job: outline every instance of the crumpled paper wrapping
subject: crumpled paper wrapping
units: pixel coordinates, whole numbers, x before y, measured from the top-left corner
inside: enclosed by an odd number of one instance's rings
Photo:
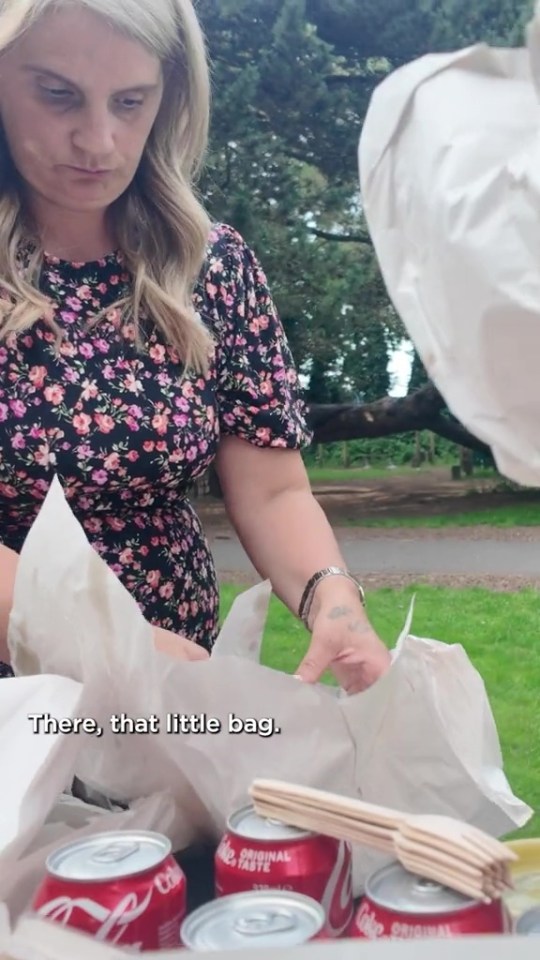
[[[68,928],[33,915],[26,915],[21,918],[14,931],[7,930],[3,932],[0,923],[0,960],[125,960],[126,950],[108,943],[98,941],[74,929]],[[160,951],[159,960],[171,960],[172,952]],[[184,951],[184,957],[194,956]],[[150,957],[150,952],[144,958]]]
[[[15,932],[4,945],[0,938],[0,960],[125,960],[126,951],[108,943],[102,943],[82,935],[78,931],[56,925],[33,916],[25,916],[20,922]],[[388,939],[364,942],[359,948],[358,940],[348,939],[320,941],[297,947],[254,947],[248,951],[230,950],[219,951],[219,960],[241,960],[245,956],[252,960],[358,960],[359,955],[365,960],[432,960],[434,953],[434,941],[428,937],[409,941]],[[506,937],[498,935],[437,939],[436,952],[437,960],[459,960],[468,960],[537,960],[538,950],[534,937]],[[146,952],[143,960],[197,960],[201,953],[178,949]]]
[[[83,690],[81,684],[66,678],[45,675],[27,677],[4,683],[0,693],[0,749],[2,780],[0,805],[1,815],[1,857],[14,857],[25,849],[33,838],[36,823],[55,803],[59,792],[67,782],[76,760],[80,745],[75,738],[47,738],[34,736],[28,715],[36,712],[49,711],[68,717],[75,716],[81,707]],[[55,777],[50,776],[51,767],[55,769]]]
[[[134,600],[89,544],[56,479],[22,549],[9,631],[9,645],[16,674],[37,673],[3,682],[0,700],[0,768],[6,770],[5,757],[25,746],[24,776],[16,763],[10,766],[9,790],[3,789],[0,825],[0,897],[16,917],[43,873],[46,853],[60,842],[63,821],[67,838],[124,825],[163,831],[178,851],[199,840],[218,840],[232,811],[249,800],[248,788],[255,777],[271,777],[329,789],[412,812],[431,812],[457,815],[498,836],[526,822],[532,811],[514,796],[504,776],[497,733],[483,683],[461,647],[410,637],[408,621],[398,642],[389,673],[367,692],[346,698],[321,685],[310,686],[258,662],[270,585],[263,583],[238,597],[209,662],[177,662],[155,651],[150,630]],[[103,735],[29,733],[27,688],[35,688],[32,712],[92,717],[103,727]],[[52,801],[65,790],[73,776],[114,800],[130,803],[130,810],[114,812],[92,809],[91,821],[74,800]],[[219,733],[166,733],[166,716],[171,713],[219,718],[224,729]],[[122,712],[132,717],[157,717],[161,731],[153,734],[113,734],[109,716]],[[230,713],[242,718],[271,718],[281,731],[270,737],[227,732]],[[360,893],[365,876],[381,860],[368,850],[354,849],[355,891]],[[62,814],[61,803],[68,804],[69,816]]]
[[[537,384],[540,341],[540,5],[528,31],[528,49],[493,49],[481,44],[454,53],[427,55],[395,71],[375,90],[364,122],[359,151],[362,204],[388,292],[427,370],[452,412],[471,432],[491,447],[501,473],[524,485],[540,485],[540,391]]]

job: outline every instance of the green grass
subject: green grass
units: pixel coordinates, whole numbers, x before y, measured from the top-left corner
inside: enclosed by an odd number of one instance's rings
[[[538,812],[518,836],[540,836],[540,594],[530,590],[512,594],[496,593],[481,589],[456,590],[419,585],[398,591],[383,588],[368,595],[368,611],[374,627],[389,646],[393,646],[402,628],[412,595],[416,595],[413,631],[415,635],[434,638],[448,643],[462,643],[473,663],[483,677],[497,725],[505,762],[505,771],[516,794]],[[295,671],[307,647],[307,633],[280,602],[272,598],[263,644],[262,659],[266,665],[291,673]],[[222,592],[222,617],[226,614],[235,596],[244,588],[224,585]]]
[[[438,461],[434,464],[425,463],[418,467],[413,467],[408,464],[395,464],[390,467],[386,464],[375,464],[365,468],[357,466],[345,467],[333,464],[319,466],[312,464],[306,464],[307,473],[312,484],[338,484],[346,485],[351,482],[358,482],[364,479],[381,478],[386,478],[394,476],[415,476],[423,474],[432,474],[436,470],[440,473],[446,471],[447,479],[450,480],[451,462]],[[488,480],[494,483],[503,482],[499,474],[491,468],[475,468],[472,478],[462,477],[461,481],[455,481],[465,484],[481,480]]]
[[[386,477],[416,475],[420,473],[433,473],[433,465],[428,465],[416,468],[406,465],[398,465],[390,469],[384,465],[363,468],[359,467],[319,466],[308,465],[307,471],[311,484],[341,484],[346,485],[352,482],[356,483],[366,479],[376,479]],[[450,477],[450,466],[448,466],[448,477]]]
[[[413,517],[373,517],[361,518],[355,517],[345,518],[340,521],[345,525],[354,526],[398,528],[436,528],[474,526],[517,527],[531,527],[540,525],[540,502],[517,502],[497,508],[481,509],[460,513]]]

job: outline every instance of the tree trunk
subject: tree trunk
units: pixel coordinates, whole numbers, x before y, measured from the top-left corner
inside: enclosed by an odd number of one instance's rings
[[[467,448],[462,446],[460,449],[460,464],[464,475],[469,477],[473,475],[474,468],[473,459],[473,451]]]
[[[421,431],[415,431],[414,450],[411,465],[414,468],[420,468],[422,461],[421,438]]]
[[[210,474],[208,471],[204,476],[195,481],[193,488],[193,493],[194,497],[198,498],[210,495]]]

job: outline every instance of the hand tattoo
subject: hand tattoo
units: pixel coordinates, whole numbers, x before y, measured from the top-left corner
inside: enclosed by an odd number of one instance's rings
[[[347,606],[335,606],[327,613],[327,618],[331,620],[335,620],[352,615],[354,610]],[[364,632],[369,629],[369,625],[365,620],[357,619],[352,622],[347,624],[347,628],[349,632]]]
[[[351,614],[353,612],[351,608],[346,606],[335,606],[329,611],[327,615],[328,619],[335,620]]]

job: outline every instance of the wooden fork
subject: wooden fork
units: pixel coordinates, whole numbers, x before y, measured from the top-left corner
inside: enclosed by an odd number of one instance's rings
[[[476,828],[454,818],[438,815],[413,815],[329,792],[280,781],[259,779],[253,782],[250,792],[256,811],[263,816],[276,818],[292,825],[370,846],[395,855],[405,868],[440,882],[462,892],[484,899],[499,896],[506,887],[511,886],[509,863],[518,858],[509,848]]]

